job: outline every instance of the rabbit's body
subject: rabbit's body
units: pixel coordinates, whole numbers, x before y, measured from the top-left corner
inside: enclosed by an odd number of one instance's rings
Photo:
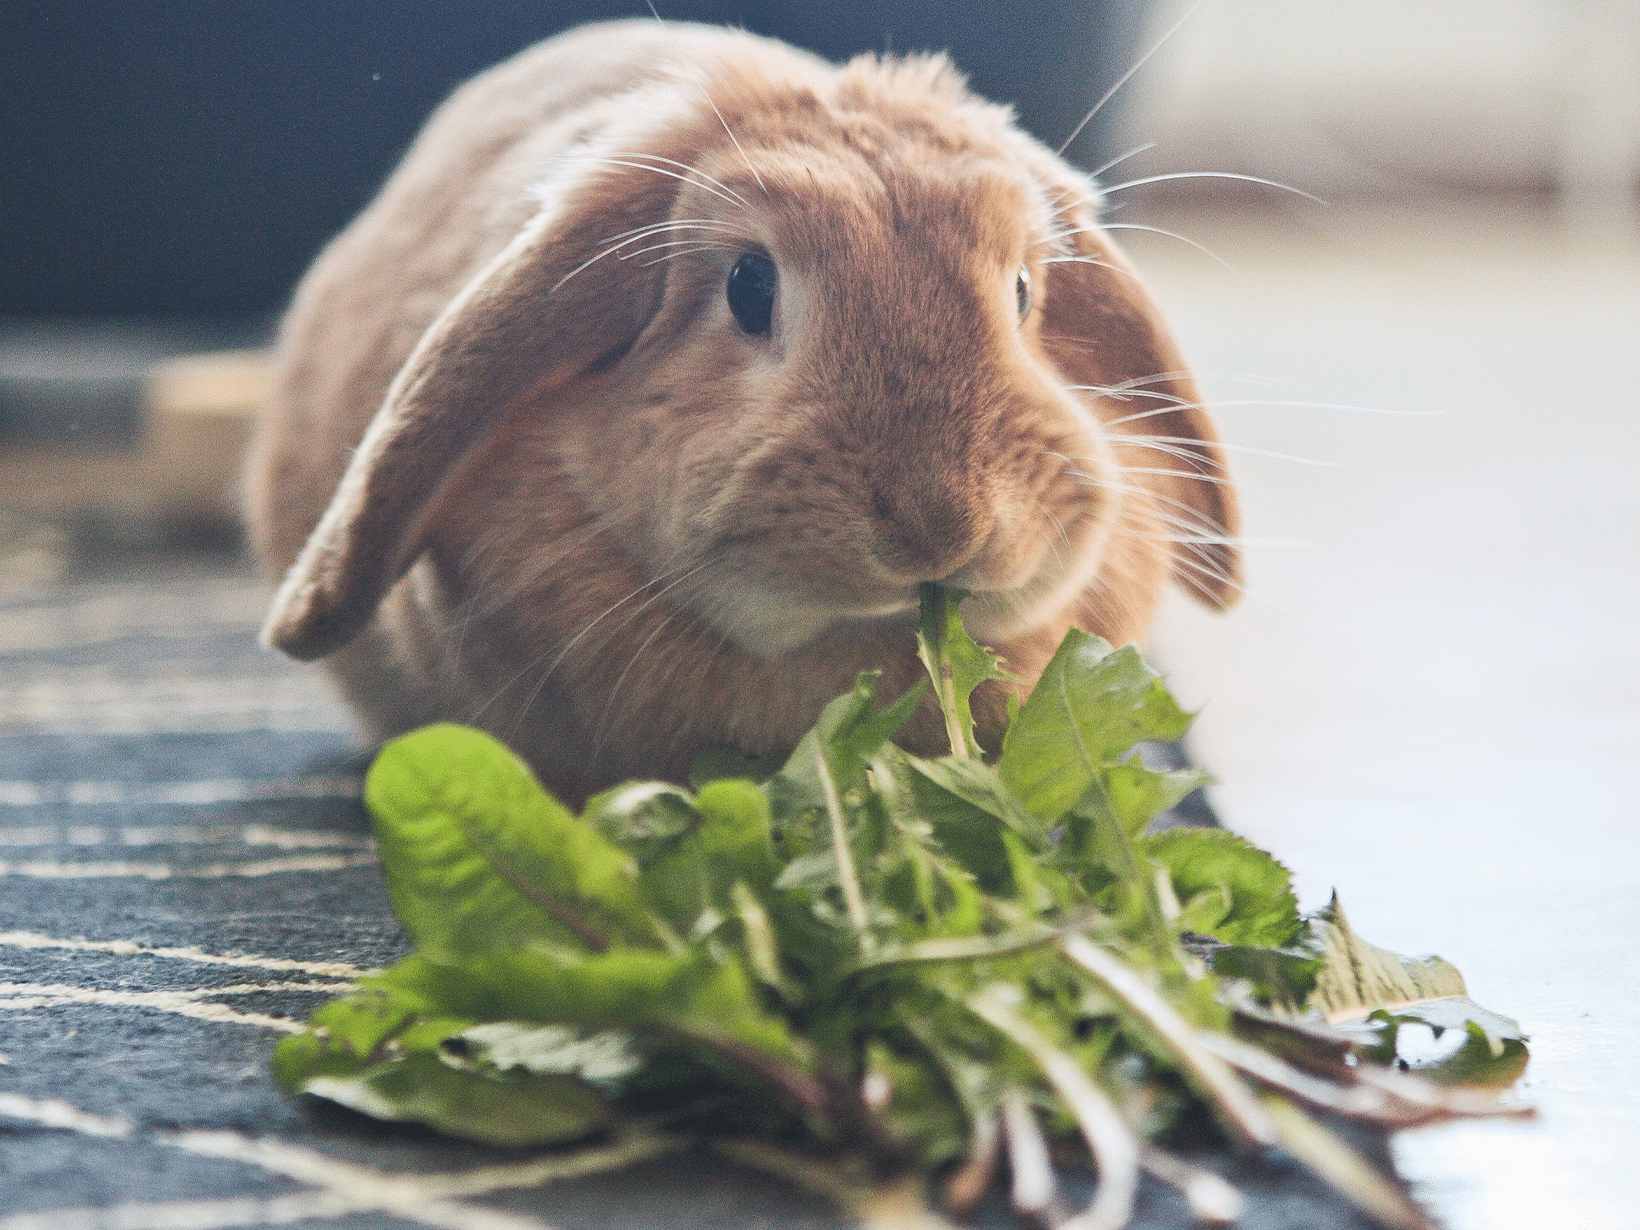
[[[513,744],[566,799],[633,776],[679,778],[700,747],[787,748],[861,669],[883,668],[888,695],[918,677],[912,637],[917,582],[938,579],[972,590],[969,625],[1030,679],[1072,622],[1120,642],[1140,637],[1170,573],[1212,601],[1231,592],[1233,515],[1210,427],[1143,290],[1094,225],[1095,188],[1012,127],[1006,112],[974,99],[939,59],[833,66],[774,42],[705,27],[632,22],[585,28],[533,48],[464,87],[438,112],[376,202],[319,258],[284,325],[277,398],[252,460],[251,521],[265,561],[287,577],[268,625],[272,642],[302,657],[323,657],[353,704],[383,736],[433,719],[476,722]],[[925,711],[907,732],[912,744],[937,748],[942,727]],[[1001,697],[979,706],[994,726]]]

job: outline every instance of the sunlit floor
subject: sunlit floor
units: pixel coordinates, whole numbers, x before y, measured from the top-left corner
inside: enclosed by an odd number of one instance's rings
[[[1640,1156],[1640,482],[1640,254],[1615,242],[1565,239],[1546,219],[1455,214],[1390,219],[1333,212],[1298,225],[1154,215],[1135,219],[1178,230],[1211,247],[1235,273],[1176,242],[1147,234],[1130,246],[1167,308],[1234,445],[1306,459],[1233,454],[1246,512],[1247,594],[1232,615],[1214,618],[1179,598],[1163,613],[1153,648],[1186,701],[1203,707],[1193,751],[1222,780],[1214,795],[1227,822],[1288,861],[1309,907],[1336,887],[1357,930],[1386,948],[1446,955],[1465,973],[1474,999],[1523,1022],[1534,1054],[1521,1092],[1541,1110],[1535,1123],[1435,1127],[1402,1138],[1403,1166],[1452,1230],[1640,1225],[1633,1159]]]

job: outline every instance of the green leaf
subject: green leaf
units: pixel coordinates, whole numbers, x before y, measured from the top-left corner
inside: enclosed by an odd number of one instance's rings
[[[1421,1023],[1435,1025],[1437,1020],[1464,1019],[1461,1024],[1445,1026],[1462,1030],[1463,1041],[1460,1047],[1437,1060],[1409,1063],[1412,1069],[1440,1083],[1500,1087],[1512,1084],[1523,1073],[1528,1062],[1527,1039],[1516,1024],[1465,999],[1432,1001],[1397,1016],[1404,1025],[1409,1016]]]
[[[874,712],[876,681],[881,672],[861,672],[852,691],[827,703],[814,727],[806,734],[782,768],[765,786],[774,811],[787,815],[825,807],[824,792],[817,773],[817,749],[821,750],[840,791],[862,782],[867,765],[892,736],[905,724],[921,699],[926,686],[919,684],[880,712]]]
[[[1046,826],[1002,783],[995,770],[975,760],[952,757],[928,760],[901,753],[898,758],[911,772],[940,790],[944,795],[958,799],[1016,833],[1037,850],[1045,848],[1047,841]]]
[[[817,892],[838,886],[839,881],[838,860],[835,851],[829,847],[811,851],[789,861],[773,884],[778,891],[786,891],[799,888]]]
[[[330,1100],[378,1119],[422,1123],[451,1136],[502,1147],[565,1143],[586,1137],[611,1125],[614,1115],[606,1100],[587,1083],[569,1075],[542,1075],[526,1072],[488,1072],[452,1067],[431,1055],[415,1054],[369,1067],[353,1076],[316,1075],[300,1083],[298,1091]]]
[[[733,911],[729,889],[739,880],[763,890],[773,881],[776,870],[767,797],[759,787],[745,779],[725,779],[710,783],[692,801],[681,790],[666,800],[668,807],[688,807],[685,826],[664,840],[646,842],[640,881],[646,900],[684,935],[694,931],[708,913],[720,915]]]
[[[1214,928],[1223,922],[1230,912],[1233,902],[1228,888],[1221,884],[1215,884],[1199,891],[1181,905],[1174,923],[1181,935],[1211,936]],[[1178,900],[1171,882],[1168,891],[1174,894],[1173,901]]]
[[[492,950],[573,939],[596,949],[617,938],[652,943],[653,929],[638,892],[633,858],[553,800],[514,754],[483,732],[450,724],[425,728],[387,744],[371,768],[365,790],[394,908],[420,953],[451,963]]]
[[[1304,1005],[1313,990],[1322,962],[1319,957],[1294,949],[1233,945],[1227,945],[1211,950],[1209,961],[1214,973],[1222,977],[1244,980],[1252,984],[1254,997],[1262,1003],[1279,1006],[1296,1012]]]
[[[874,969],[895,965],[971,961],[1010,955],[1055,942],[1065,935],[1090,925],[1090,916],[1084,915],[1053,926],[1034,924],[1016,930],[993,935],[942,937],[885,946],[858,960],[856,968],[861,970]]]
[[[1517,1021],[1484,1008],[1467,997],[1460,996],[1430,1000],[1395,1011],[1394,1015],[1404,1022],[1414,1020],[1430,1026],[1437,1035],[1448,1029],[1467,1029],[1471,1027],[1479,1031],[1488,1051],[1496,1058],[1501,1054],[1507,1042],[1527,1040]]]
[[[1333,1027],[1353,1040],[1369,1059],[1385,1064],[1396,1061],[1440,1083],[1500,1086],[1511,1084],[1523,1071],[1528,1059],[1527,1038],[1516,1021],[1492,1012],[1464,996],[1437,998],[1375,1011],[1366,1017],[1337,1021]],[[1407,1025],[1429,1026],[1435,1045],[1420,1045],[1415,1034],[1401,1028]]]
[[[1211,781],[1210,774],[1198,769],[1155,771],[1148,768],[1135,756],[1105,770],[1105,778],[1115,812],[1130,834],[1137,837],[1153,819],[1176,804],[1190,793]]]
[[[1069,814],[1065,835],[1055,855],[1069,872],[1103,871],[1116,881],[1103,895],[1127,931],[1143,940],[1157,958],[1169,966],[1175,963],[1175,931],[1164,914],[1152,865],[1142,856],[1125,822],[1117,815],[1103,776],[1096,776]]]
[[[308,1032],[284,1040],[276,1049],[272,1064],[276,1079],[292,1090],[314,1075],[354,1075],[384,1058],[389,1052],[406,1050],[406,1042],[432,1053],[443,1040],[476,1023],[473,1018],[445,1012],[438,1002],[417,988],[393,985],[379,975],[362,980],[359,991],[331,1001],[314,1012]]]
[[[767,1011],[740,963],[732,958],[717,963],[702,951],[677,956],[638,949],[615,949],[593,956],[539,950],[496,953],[468,960],[459,971],[440,971],[461,985],[462,996],[446,992],[444,998],[466,1006],[483,1006],[482,1017],[567,1025],[589,1030],[636,1030],[685,1031],[702,1041],[732,1041],[756,1048],[775,1061],[801,1066],[805,1060],[784,1022]]]
[[[1167,691],[1160,677],[1131,645],[1114,650],[1103,640],[1073,628],[1069,631],[1008,730],[997,767],[1003,780],[1034,814],[1052,822],[1076,805],[1101,772],[1143,740],[1174,741],[1182,736],[1192,720]]]
[[[920,618],[917,639],[919,656],[929,675],[945,721],[952,757],[981,757],[984,753],[974,736],[970,694],[982,683],[993,680],[1020,683],[1016,676],[1007,673],[991,650],[972,640],[963,625],[957,610],[968,592],[927,582],[920,587]]]
[[[913,1057],[902,1056],[881,1041],[869,1046],[866,1058],[867,1080],[881,1082],[889,1097],[881,1112],[891,1137],[916,1154],[923,1166],[936,1167],[960,1157],[967,1147],[969,1135],[961,1100],[943,1078],[945,1074],[918,1054]]]
[[[1469,999],[1460,971],[1439,957],[1404,958],[1365,942],[1352,931],[1336,896],[1312,922],[1312,945],[1320,950],[1322,965],[1310,1003],[1328,1014],[1331,1025],[1354,1038],[1370,1058],[1386,1063],[1399,1059],[1430,1077],[1443,1082],[1500,1085],[1511,1083],[1527,1064],[1526,1038],[1516,1021],[1487,1010]],[[1459,1045],[1426,1055],[1408,1051],[1399,1027],[1414,1023],[1429,1026],[1437,1038],[1450,1029],[1462,1031]]]
[[[1473,1085],[1502,1088],[1514,1083],[1523,1073],[1530,1059],[1524,1036],[1499,1039],[1477,1021],[1470,1021],[1464,1027],[1466,1036],[1464,1046],[1436,1065],[1414,1065],[1414,1069],[1442,1084]]]
[[[534,950],[491,953],[465,961],[460,968],[444,971],[453,983],[458,978],[469,1003],[483,1002],[483,1017],[568,1025],[594,1030],[638,1028],[666,1014],[667,1009],[684,999],[689,982],[702,976],[702,957],[619,947],[590,957],[567,950]]]
[[[1406,958],[1376,947],[1354,935],[1336,895],[1311,923],[1312,944],[1318,948],[1323,962],[1310,1004],[1331,1017],[1429,999],[1463,996],[1467,994],[1462,975],[1449,963],[1438,957]]]
[[[539,1075],[571,1075],[610,1093],[641,1068],[646,1058],[631,1033],[619,1031],[591,1032],[560,1025],[541,1025],[511,1021],[498,1021],[470,1026],[451,1038],[451,1042],[460,1042],[460,1054],[472,1063],[502,1071],[518,1068]]]
[[[714,881],[716,901],[726,905],[729,885],[738,879],[760,889],[771,883],[777,870],[771,837],[771,815],[766,794],[748,780],[713,781],[702,788],[695,802],[702,819],[700,842],[702,855]]]
[[[790,753],[784,749],[755,755],[725,747],[707,747],[697,754],[690,767],[688,781],[691,788],[698,791],[711,782],[727,779],[743,779],[761,783],[766,781],[781,768]]]
[[[975,686],[1004,677],[995,658],[961,629],[957,592],[924,587],[920,643],[957,755],[924,761],[889,743],[920,702],[924,684],[878,711],[874,672],[831,703],[778,772],[762,786],[754,759],[726,751],[697,761],[692,786],[633,782],[595,796],[578,819],[549,797],[514,756],[483,734],[436,727],[389,745],[367,783],[392,898],[418,951],[315,1014],[312,1030],[279,1046],[273,1064],[282,1083],[378,1115],[500,1145],[569,1142],[606,1129],[620,1115],[821,1145],[855,1173],[952,1163],[977,1194],[996,1143],[998,1108],[1041,1125],[1056,1166],[1098,1122],[1154,1137],[1186,1114],[1217,1110],[1246,1137],[1266,1139],[1244,1093],[1191,1048],[1228,1027],[1232,1001],[1244,1036],[1264,1014],[1231,979],[1286,1013],[1350,1001],[1358,1055],[1442,1033],[1430,1072],[1439,1080],[1497,1080],[1524,1060],[1517,1026],[1453,997],[1360,1005],[1372,995],[1451,988],[1444,962],[1410,962],[1359,943],[1336,908],[1301,936],[1285,869],[1231,834],[1191,829],[1144,837],[1148,821],[1203,781],[1199,772],[1152,772],[1133,752],[1140,740],[1177,738],[1190,721],[1135,651],[1072,632],[1024,706],[1012,692],[998,772],[980,760],[969,699]],[[1391,1108],[1405,1120],[1430,1086],[1392,1073],[1344,1068],[1352,1043],[1309,1025],[1326,1049],[1294,1096],[1311,1097],[1323,1080],[1407,1085]],[[1373,1200],[1372,1178],[1298,1118],[1285,1125],[1312,1165]],[[1104,1134],[1098,1166],[1133,1153],[1124,1130]],[[1481,1095],[1453,1091],[1437,1108],[1487,1108]],[[1180,949],[1180,930],[1213,965],[1211,978]]]
[[[612,843],[631,854],[642,867],[675,839],[693,827],[697,820],[696,810],[689,792],[671,784],[659,782],[629,782],[593,796],[583,809],[583,820]]]
[[[1297,901],[1291,889],[1291,874],[1274,858],[1237,835],[1218,829],[1180,827],[1138,839],[1141,852],[1165,866],[1179,900],[1186,903],[1205,891],[1222,888],[1228,895],[1228,908],[1213,922],[1181,918],[1181,928],[1211,935],[1228,944],[1278,948],[1291,943],[1301,927]]]
[[[978,760],[947,758],[930,762],[902,754],[893,759],[919,818],[926,822],[941,845],[986,891],[1012,895],[1017,887],[1003,834],[1026,827],[1031,846],[1040,849],[1045,843],[1041,824],[1007,793],[993,771]]]

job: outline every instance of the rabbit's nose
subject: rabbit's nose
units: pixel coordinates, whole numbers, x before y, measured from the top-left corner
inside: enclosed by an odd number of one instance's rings
[[[995,519],[993,511],[982,501],[933,485],[914,485],[874,486],[870,498],[870,514],[875,537],[872,550],[879,562],[899,577],[914,581],[939,580],[959,570],[979,552],[991,536]]]

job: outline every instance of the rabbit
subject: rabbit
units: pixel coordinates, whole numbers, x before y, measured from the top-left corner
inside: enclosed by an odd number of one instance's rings
[[[434,115],[375,201],[324,251],[300,285],[280,331],[274,394],[251,450],[246,494],[252,543],[279,585],[263,640],[299,660],[319,659],[378,738],[438,720],[474,723],[501,738],[569,805],[631,777],[683,780],[698,750],[721,745],[755,755],[790,747],[861,670],[881,670],[881,695],[897,695],[921,676],[914,640],[920,582],[965,588],[967,626],[1029,686],[1073,624],[1118,643],[1140,640],[1170,577],[1208,605],[1226,607],[1238,591],[1237,514],[1220,444],[1154,302],[1100,224],[1098,185],[1021,131],[1007,108],[977,98],[943,55],[862,56],[839,66],[745,31],[631,20],[583,27],[536,45],[460,87]],[[944,728],[928,699],[901,736],[917,752],[943,752]],[[974,697],[981,743],[994,750],[1007,694],[990,684]]]

